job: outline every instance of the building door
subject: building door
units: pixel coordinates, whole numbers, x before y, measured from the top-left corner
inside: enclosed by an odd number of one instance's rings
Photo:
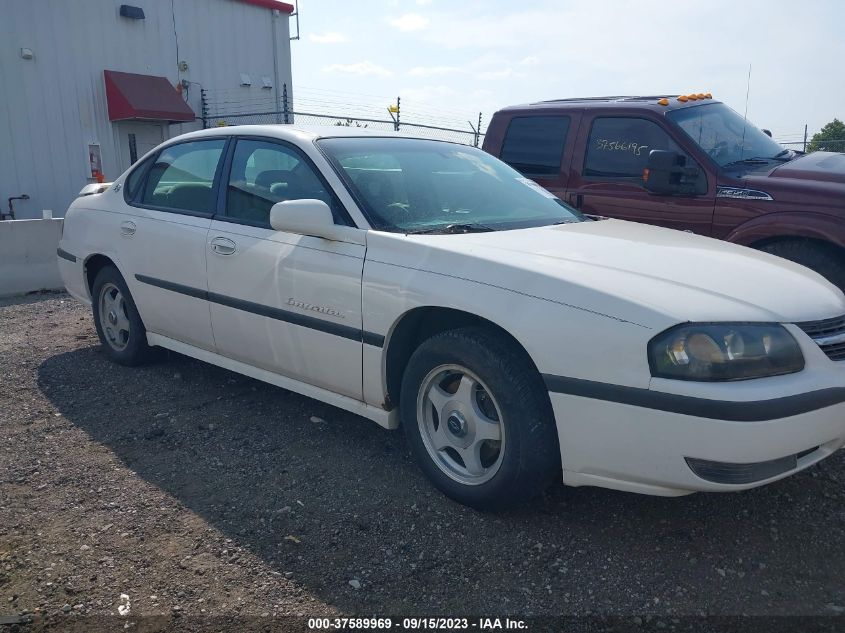
[[[159,123],[132,121],[122,121],[117,123],[119,142],[119,172],[122,173],[146,154],[165,140],[165,124]],[[120,174],[112,174],[111,179]]]

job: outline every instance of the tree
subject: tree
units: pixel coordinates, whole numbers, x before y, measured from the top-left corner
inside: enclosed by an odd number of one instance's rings
[[[807,152],[818,151],[822,151],[845,152],[845,123],[835,118],[834,120],[823,127],[820,132],[814,134],[807,148]]]
[[[336,126],[351,127],[363,128],[367,128],[368,126],[367,124],[363,124],[363,125],[359,122],[349,118],[344,121],[337,121],[333,124]]]

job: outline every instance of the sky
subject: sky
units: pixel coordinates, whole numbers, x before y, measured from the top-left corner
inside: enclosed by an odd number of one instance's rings
[[[777,140],[801,140],[806,123],[811,134],[835,117],[845,118],[845,0],[629,0],[489,1],[466,0],[300,0],[300,40],[291,42],[295,108],[325,111],[341,108],[387,116],[386,107],[400,95],[403,119],[462,126],[483,114],[483,127],[495,110],[511,104],[579,96],[679,94],[709,92],[743,114],[749,85],[748,118],[758,126],[772,130]]]

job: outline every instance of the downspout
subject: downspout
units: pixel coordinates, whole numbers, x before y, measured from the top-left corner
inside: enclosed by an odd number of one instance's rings
[[[276,123],[281,123],[282,104],[281,103],[281,92],[280,94],[281,84],[279,74],[278,49],[278,36],[277,32],[278,26],[277,22],[280,14],[279,9],[272,9],[272,43],[273,59],[274,81],[274,89],[276,97]]]

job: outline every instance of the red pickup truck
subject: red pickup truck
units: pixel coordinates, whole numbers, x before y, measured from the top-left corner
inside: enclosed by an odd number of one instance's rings
[[[482,149],[498,157],[584,213],[648,223],[697,233],[763,250],[811,267],[845,290],[845,153],[819,152],[807,154],[784,148],[725,104],[712,99],[710,94],[564,99],[503,108],[493,116]]]

